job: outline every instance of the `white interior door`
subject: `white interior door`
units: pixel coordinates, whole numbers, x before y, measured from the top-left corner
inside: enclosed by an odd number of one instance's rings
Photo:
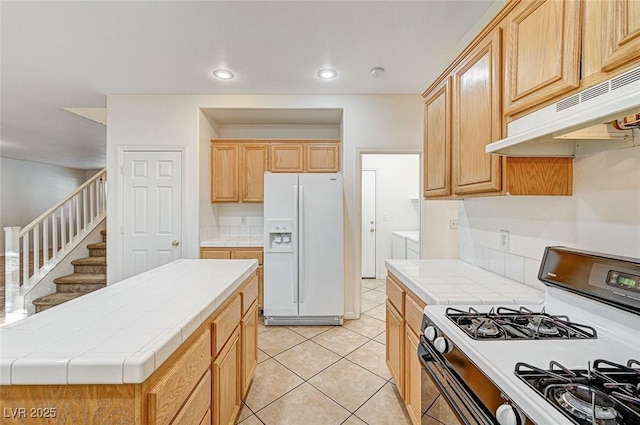
[[[362,219],[361,228],[362,241],[361,246],[362,270],[361,274],[363,278],[376,278],[376,182],[377,174],[376,170],[366,170],[362,169]]]
[[[162,265],[179,258],[183,257],[182,235],[182,151],[124,151],[123,156],[123,203],[122,222],[123,246],[123,279]]]

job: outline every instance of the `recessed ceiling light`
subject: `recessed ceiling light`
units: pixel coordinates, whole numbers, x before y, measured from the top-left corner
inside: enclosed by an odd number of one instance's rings
[[[230,71],[229,70],[220,68],[221,69],[216,69],[212,72],[213,76],[219,79],[224,80],[229,80],[234,78],[234,74]]]
[[[328,69],[321,69],[317,74],[319,78],[324,79],[332,79],[336,77],[337,76],[337,72],[335,70],[326,68]]]

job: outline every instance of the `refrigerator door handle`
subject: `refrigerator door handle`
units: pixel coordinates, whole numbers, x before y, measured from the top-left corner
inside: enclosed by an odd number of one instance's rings
[[[292,264],[293,274],[292,285],[293,303],[296,304],[298,303],[298,284],[299,280],[298,273],[298,260],[299,256],[297,238],[299,228],[298,217],[298,185],[293,185],[293,215],[294,219],[292,239],[293,259]]]
[[[299,185],[299,194],[298,231],[298,251],[299,253],[298,258],[299,268],[298,273],[299,303],[304,303],[305,295],[305,290],[304,292],[306,281],[305,270],[304,266],[306,259],[304,249],[304,231],[305,227],[304,218],[304,185]]]

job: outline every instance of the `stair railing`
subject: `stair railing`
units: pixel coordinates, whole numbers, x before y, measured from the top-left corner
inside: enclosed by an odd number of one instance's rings
[[[18,320],[28,315],[23,297],[32,289],[103,220],[106,215],[106,199],[107,181],[105,168],[89,179],[69,195],[24,227],[5,227],[5,323]]]

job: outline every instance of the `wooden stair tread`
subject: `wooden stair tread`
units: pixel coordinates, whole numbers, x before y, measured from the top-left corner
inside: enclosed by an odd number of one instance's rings
[[[60,304],[66,302],[84,295],[84,293],[61,293],[57,292],[36,299],[31,302],[35,305],[44,306],[51,306]]]
[[[94,257],[88,257],[77,259],[72,261],[71,264],[75,266],[79,265],[92,266],[105,266],[107,265],[107,261],[106,257],[102,256],[96,256]]]
[[[107,247],[107,246],[106,242],[99,242],[97,243],[92,243],[87,245],[87,248],[90,249],[106,249]]]
[[[102,283],[106,284],[106,274],[77,274],[73,274],[64,276],[54,279],[54,284],[77,283]]]

